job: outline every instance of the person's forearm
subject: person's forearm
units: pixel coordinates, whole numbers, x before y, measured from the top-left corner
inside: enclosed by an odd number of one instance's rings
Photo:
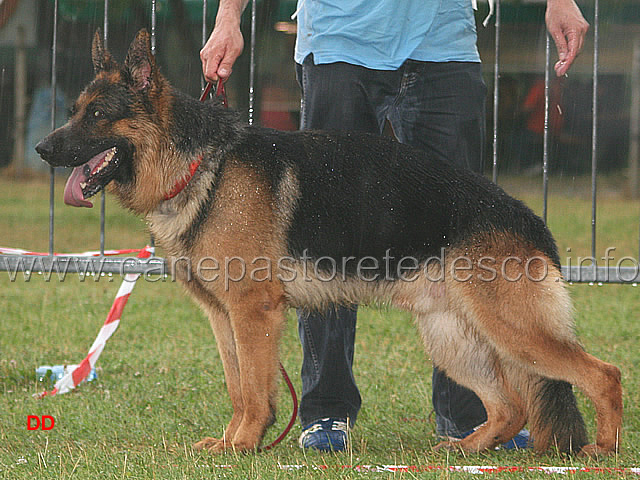
[[[216,26],[221,22],[228,22],[232,25],[240,25],[242,14],[248,3],[248,0],[221,0],[216,17]]]

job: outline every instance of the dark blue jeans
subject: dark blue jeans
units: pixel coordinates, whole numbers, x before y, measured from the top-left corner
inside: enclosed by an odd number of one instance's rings
[[[485,107],[486,87],[482,79],[480,64],[454,62],[438,63],[407,60],[397,71],[373,70],[345,63],[314,65],[311,54],[302,65],[297,65],[297,75],[302,93],[301,128],[382,133],[388,121],[398,141],[429,151],[434,158],[480,172],[483,168],[485,141]],[[361,404],[361,399],[352,371],[356,325],[356,307],[348,308],[336,306],[321,314],[298,310],[299,334],[303,349],[302,381],[303,389],[300,407],[300,419],[303,425],[322,417],[347,417],[354,423]],[[486,421],[486,414],[481,402],[473,392],[458,385],[437,369],[433,371],[433,401],[439,433],[453,435],[464,432]]]

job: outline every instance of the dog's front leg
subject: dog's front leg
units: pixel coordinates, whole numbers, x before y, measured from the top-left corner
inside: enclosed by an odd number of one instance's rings
[[[241,422],[232,440],[233,447],[242,450],[252,450],[258,447],[266,430],[275,420],[276,394],[279,356],[278,345],[284,323],[284,306],[281,294],[273,291],[269,284],[263,284],[259,287],[244,293],[242,301],[237,302],[229,313],[236,342],[236,352],[238,361],[242,399],[244,410]]]
[[[233,415],[221,438],[207,437],[194,445],[195,450],[206,450],[212,453],[220,452],[232,445],[232,440],[242,420],[244,411],[238,362],[234,333],[231,327],[229,315],[220,308],[214,305],[209,304],[204,306],[208,313],[210,322],[216,341],[218,349],[223,365],[226,383],[233,410]]]
[[[238,451],[249,451],[257,449],[267,428],[273,423],[275,417],[278,365],[278,344],[284,323],[284,303],[281,289],[272,283],[253,283],[250,288],[240,288],[229,296],[228,305],[230,330],[225,332],[223,327],[221,332],[214,326],[225,368],[227,385],[234,409],[234,414],[223,439],[206,439],[195,446],[215,452],[231,449]],[[219,344],[222,339],[225,346]]]

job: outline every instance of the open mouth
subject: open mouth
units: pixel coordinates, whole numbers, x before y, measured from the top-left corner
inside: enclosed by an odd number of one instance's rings
[[[94,205],[86,199],[91,197],[100,191],[112,180],[119,165],[119,161],[116,147],[112,147],[94,156],[87,162],[79,166],[75,167],[66,183],[64,194],[64,202],[69,205],[79,207],[86,207],[90,208]]]

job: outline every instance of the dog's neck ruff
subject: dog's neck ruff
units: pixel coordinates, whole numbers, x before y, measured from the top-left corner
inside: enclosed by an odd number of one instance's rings
[[[189,174],[184,176],[176,181],[172,189],[165,195],[164,199],[169,200],[173,198],[179,194],[188,184],[193,177],[196,171],[202,162],[203,156],[201,155],[189,165]]]

